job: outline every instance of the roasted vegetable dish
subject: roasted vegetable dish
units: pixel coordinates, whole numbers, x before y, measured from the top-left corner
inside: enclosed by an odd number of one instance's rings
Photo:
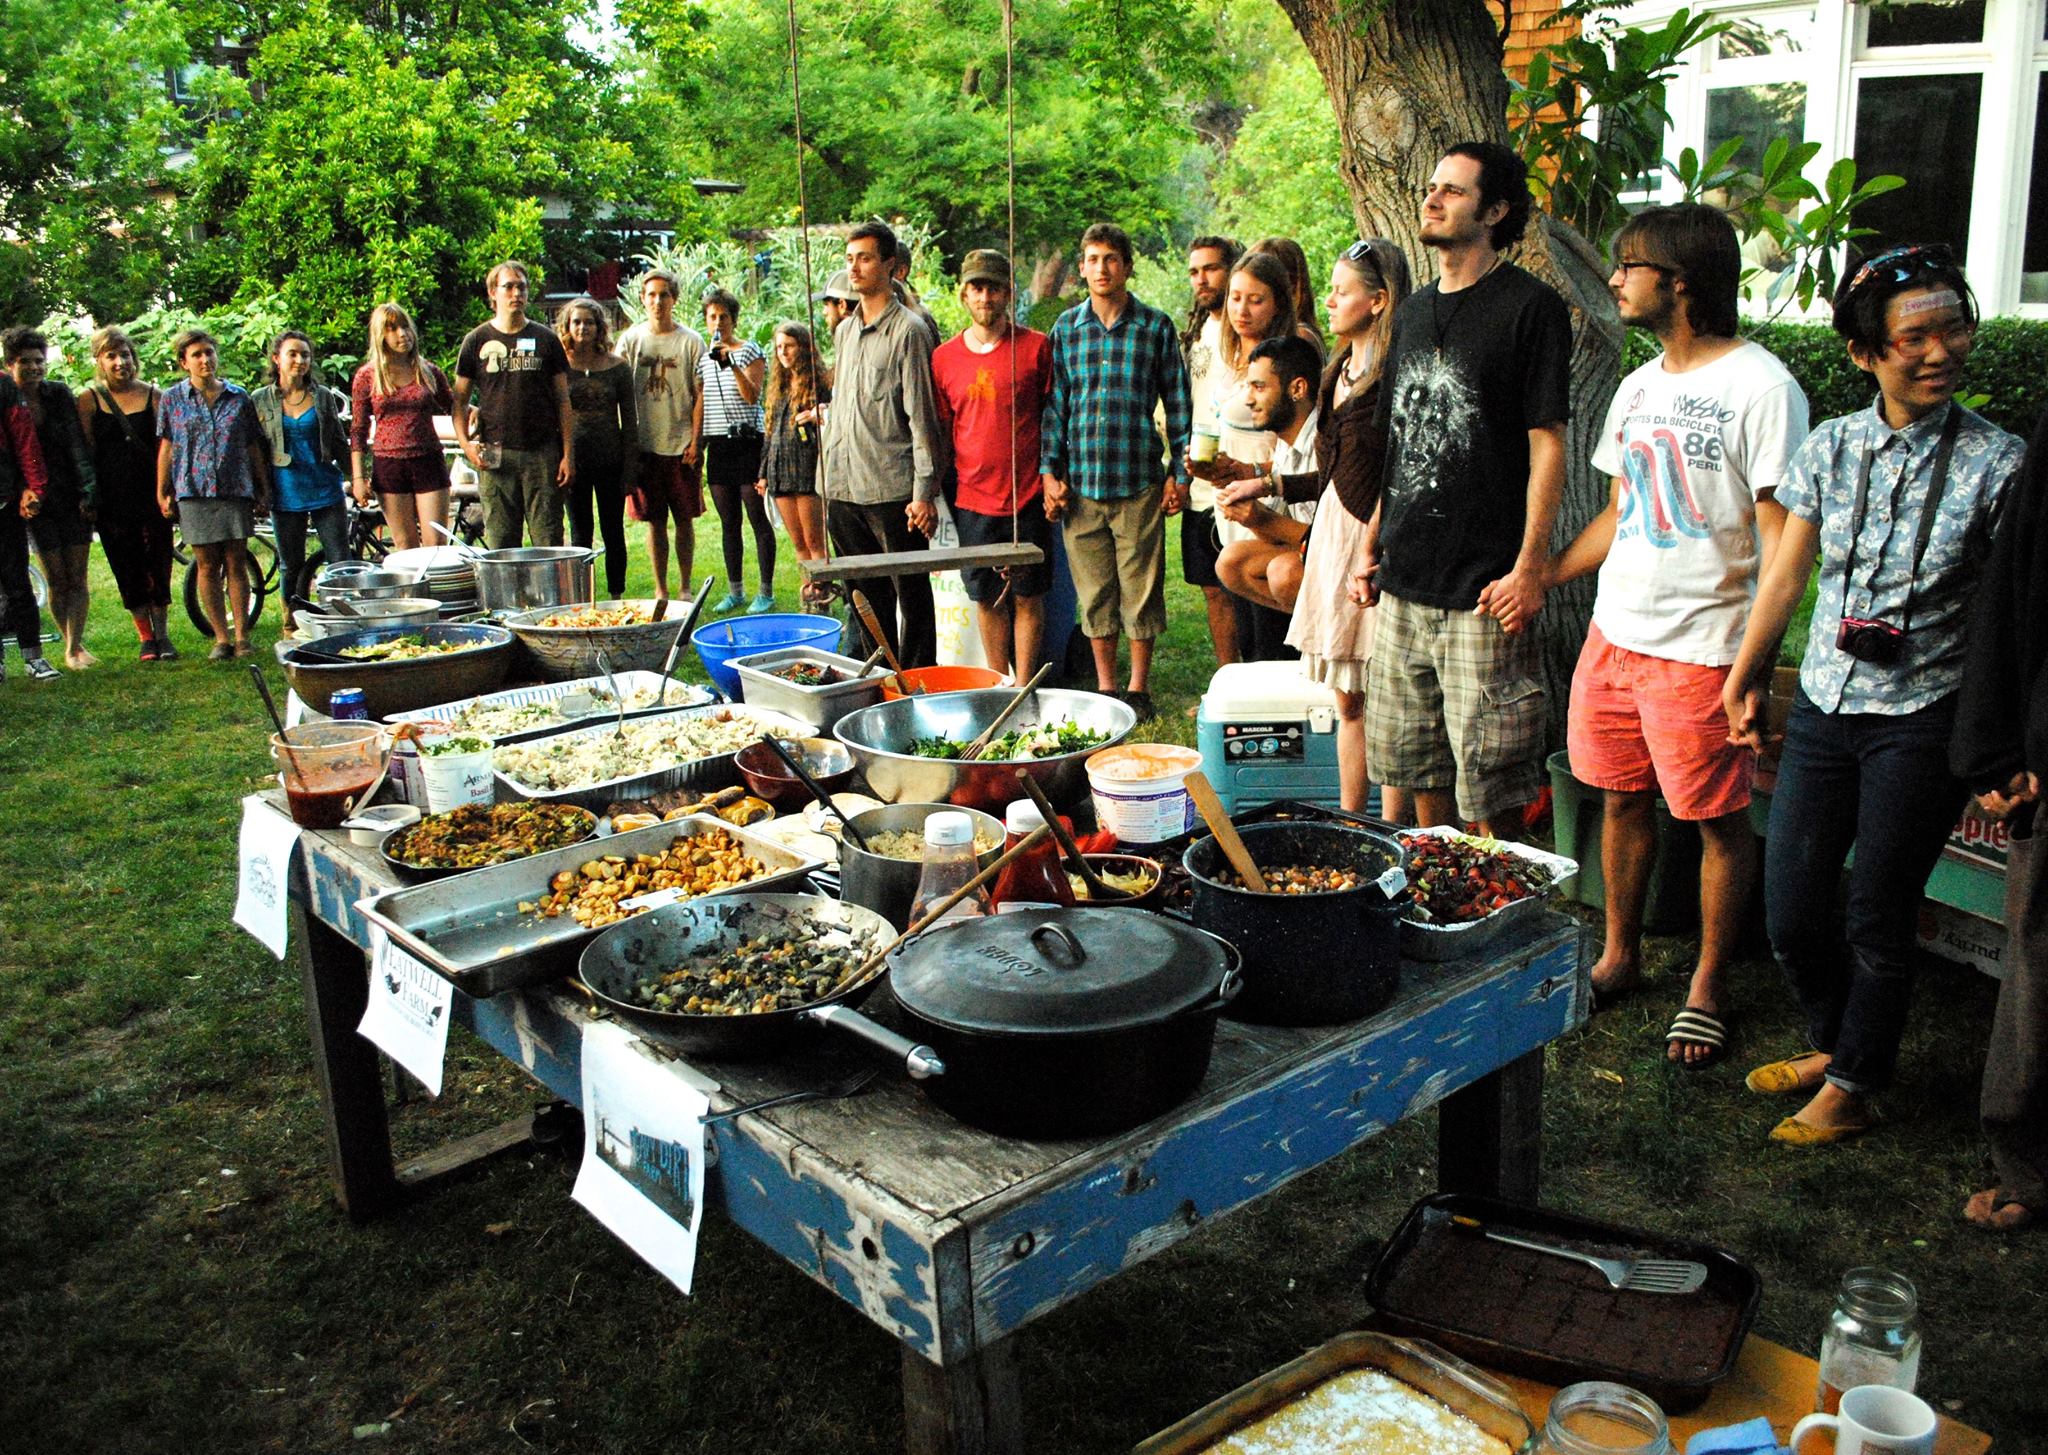
[[[870,934],[837,925],[806,922],[787,932],[750,939],[711,958],[685,964],[632,987],[635,1000],[649,1008],[672,1013],[719,1015],[745,1015],[799,1008],[833,995],[879,946]]]
[[[1026,761],[1059,756],[1101,745],[1109,741],[1110,733],[1083,727],[1068,719],[1062,722],[1015,729],[993,739],[977,760],[991,762]],[[934,735],[914,739],[910,750],[915,756],[949,760],[958,759],[972,740],[965,743]]]
[[[1468,837],[1450,838],[1407,834],[1399,835],[1413,896],[1405,918],[1425,924],[1448,925],[1473,922],[1513,903],[1548,891],[1553,880],[1548,870],[1498,848],[1493,841]]]
[[[484,644],[475,642],[452,642],[428,643],[421,634],[407,634],[382,642],[342,648],[339,655],[360,661],[397,661],[453,653]]]
[[[741,841],[721,828],[694,835],[679,835],[668,849],[656,854],[601,855],[552,877],[549,893],[537,901],[520,903],[520,911],[551,919],[567,912],[583,927],[595,928],[617,923],[643,910],[622,907],[622,901],[669,888],[691,897],[738,886],[763,875],[767,867],[747,851]]]
[[[491,805],[468,805],[443,813],[430,815],[390,836],[384,847],[391,858],[420,869],[473,869],[501,863],[580,842],[592,834],[595,820],[586,810],[557,805],[522,802]]]
[[[1270,892],[1296,895],[1339,892],[1358,888],[1367,878],[1354,868],[1315,864],[1290,864],[1286,865],[1258,865]],[[1244,883],[1234,871],[1227,868],[1216,874],[1217,882],[1232,888],[1244,888]]]
[[[848,674],[827,664],[807,661],[796,661],[775,669],[770,675],[803,687],[816,687],[834,685],[849,680]]]

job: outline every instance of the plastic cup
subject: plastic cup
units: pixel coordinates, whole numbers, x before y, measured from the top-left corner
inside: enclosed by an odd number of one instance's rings
[[[271,753],[280,771],[291,818],[304,828],[336,829],[347,814],[347,804],[366,790],[381,771],[384,758],[384,729],[372,723],[329,722],[301,725],[271,736]]]

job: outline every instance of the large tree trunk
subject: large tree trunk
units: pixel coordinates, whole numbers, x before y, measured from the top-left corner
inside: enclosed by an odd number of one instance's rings
[[[1499,32],[1481,0],[1276,0],[1304,41],[1330,96],[1340,131],[1339,168],[1351,195],[1361,236],[1386,236],[1407,251],[1418,287],[1433,276],[1433,255],[1418,242],[1418,199],[1443,150],[1463,139],[1506,141],[1507,88]],[[1540,213],[1512,259],[1556,287],[1571,309],[1574,337],[1567,483],[1553,548],[1562,549],[1607,502],[1609,485],[1589,461],[1619,376],[1623,331],[1606,285],[1607,265],[1568,225]],[[1591,577],[1551,594],[1540,619],[1553,745],[1562,745],[1569,679],[1591,615]]]

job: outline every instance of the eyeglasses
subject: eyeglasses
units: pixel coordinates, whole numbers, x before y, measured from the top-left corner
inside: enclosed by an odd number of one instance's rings
[[[1952,252],[1946,245],[1907,245],[1893,248],[1880,253],[1865,261],[1851,279],[1847,292],[1853,293],[1874,278],[1884,277],[1894,282],[1904,282],[1920,274],[1954,272],[1957,266]]]
[[[1668,266],[1642,260],[1617,260],[1613,270],[1622,275],[1625,281],[1632,270],[1647,269],[1661,276],[1676,276],[1680,270]]]
[[[1950,351],[1963,349],[1973,342],[1978,326],[1974,320],[1960,320],[1942,329],[1908,333],[1895,336],[1887,340],[1887,348],[1905,360],[1916,361],[1924,357],[1938,340]]]

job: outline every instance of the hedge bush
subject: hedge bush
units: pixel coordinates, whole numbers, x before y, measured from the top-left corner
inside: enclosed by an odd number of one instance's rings
[[[2028,439],[2048,399],[2048,322],[2002,317],[1985,319],[1965,371],[1963,393],[1979,413],[2010,432]],[[1864,408],[1872,402],[1874,387],[1870,376],[1850,362],[1843,341],[1825,323],[1773,322],[1750,326],[1745,334],[1775,354],[1800,383],[1807,396],[1815,423]],[[1630,329],[1626,347],[1626,367],[1633,368],[1657,355],[1655,337],[1640,329]]]

